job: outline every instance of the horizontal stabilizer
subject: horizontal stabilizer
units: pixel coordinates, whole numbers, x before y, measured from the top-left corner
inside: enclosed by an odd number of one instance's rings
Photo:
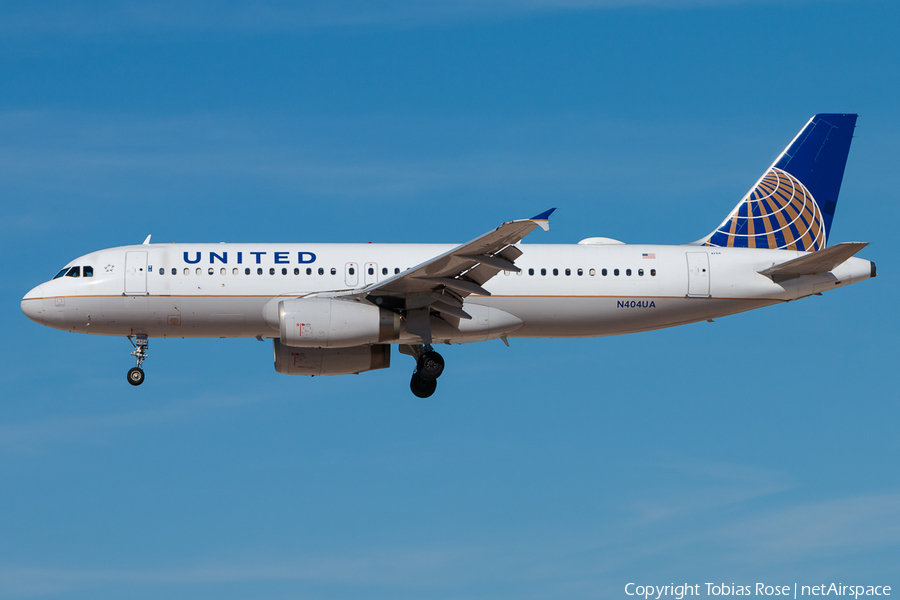
[[[769,268],[759,272],[777,282],[805,275],[812,275],[831,271],[864,248],[869,243],[857,242],[844,242]]]

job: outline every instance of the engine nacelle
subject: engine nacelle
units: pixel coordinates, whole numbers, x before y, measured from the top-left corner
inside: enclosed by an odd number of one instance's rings
[[[278,303],[278,324],[282,345],[309,348],[342,348],[393,341],[398,339],[400,334],[400,316],[388,310],[366,303],[325,298],[284,299]]]
[[[279,339],[273,339],[275,370],[282,374],[315,376],[352,374],[390,367],[391,345],[383,344],[342,348],[306,348],[290,347],[282,344]]]

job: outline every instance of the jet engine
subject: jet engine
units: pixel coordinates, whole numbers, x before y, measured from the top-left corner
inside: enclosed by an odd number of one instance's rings
[[[367,303],[324,298],[301,298],[278,301],[278,325],[282,345],[309,348],[344,348],[390,341],[400,339],[400,315]]]
[[[275,366],[276,371],[283,374],[316,376],[354,374],[366,371],[390,367],[391,346],[387,344],[381,344],[340,348],[303,348],[284,346],[279,339],[273,339]]]

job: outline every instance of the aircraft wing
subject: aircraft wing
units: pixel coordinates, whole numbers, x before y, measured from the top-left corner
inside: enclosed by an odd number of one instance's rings
[[[472,318],[462,308],[463,299],[471,294],[490,296],[490,292],[481,286],[502,270],[520,272],[513,262],[523,254],[515,245],[537,227],[549,229],[549,216],[556,209],[551,209],[532,218],[505,222],[494,230],[394,276],[362,289],[341,295],[365,298],[381,306],[411,309],[429,306],[446,315],[467,319]]]
[[[855,242],[844,242],[800,257],[758,272],[778,282],[805,275],[810,275],[829,272],[866,247],[869,243]]]

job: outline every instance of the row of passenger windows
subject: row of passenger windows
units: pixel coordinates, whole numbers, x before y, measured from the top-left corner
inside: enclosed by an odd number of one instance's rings
[[[56,277],[60,277],[64,275],[78,277],[78,266],[70,269],[61,271]],[[88,277],[93,275],[91,267],[85,267],[84,276]],[[549,272],[545,267],[538,270],[541,276],[546,276]],[[326,269],[321,267],[316,270],[318,275],[326,275]],[[609,276],[608,268],[602,268],[599,273],[603,276]],[[584,269],[580,268],[575,270],[576,276],[584,276]],[[559,268],[554,268],[549,271],[555,276],[559,276],[560,272]],[[573,270],[567,267],[563,272],[567,276],[572,276]],[[256,275],[264,275],[265,268],[256,268]],[[337,269],[333,267],[327,270],[330,275],[337,275]],[[352,276],[356,274],[356,270],[353,266],[348,269],[348,274]],[[269,267],[268,272],[271,276],[276,274],[278,269]],[[534,276],[537,271],[533,268],[528,268],[528,276]],[[294,275],[301,275],[301,269],[296,267],[292,269]],[[310,268],[305,268],[305,275],[313,275],[314,270]],[[389,275],[389,268],[381,268],[381,275]],[[183,275],[190,275],[192,268],[183,268]],[[219,275],[227,275],[227,268],[219,268]],[[240,268],[232,268],[232,275],[240,275]],[[588,269],[588,276],[596,276],[596,269]],[[637,269],[637,276],[645,276],[645,269]],[[208,275],[214,275],[216,270],[210,266],[207,270]],[[368,275],[374,275],[376,270],[372,267],[367,268]],[[611,271],[614,276],[620,276],[620,269],[616,268]],[[253,270],[248,267],[244,269],[244,275],[250,275]],[[629,268],[625,270],[625,276],[632,276],[633,270]],[[288,275],[288,268],[280,268],[281,275]],[[649,269],[649,276],[657,276],[656,269]],[[194,269],[196,275],[202,275],[203,268]],[[177,275],[177,268],[170,268],[171,275]],[[160,275],[166,275],[166,268],[159,268]],[[393,274],[400,274],[400,268],[393,268]],[[510,271],[504,271],[504,275],[510,275]]]
[[[55,275],[53,279],[57,279],[64,276],[77,278],[82,276],[85,277],[93,277],[93,270],[92,266],[72,266],[74,267],[65,268]]]
[[[93,270],[91,266],[75,266],[61,270],[53,279],[64,277],[93,277]],[[319,276],[326,274],[326,268],[319,267],[316,271]],[[375,267],[367,267],[367,275],[375,275]],[[329,275],[337,275],[337,269],[333,267],[328,269]],[[382,275],[386,276],[390,273],[388,268],[384,267],[380,270]],[[305,274],[311,276],[314,272],[313,268],[305,268]],[[256,274],[263,275],[266,269],[256,267]],[[296,267],[292,269],[294,275],[301,275],[301,269]],[[551,270],[553,276],[557,276],[561,273],[557,267]],[[277,273],[277,268],[268,268],[268,274],[273,275]],[[240,275],[240,268],[232,268],[232,275]],[[535,276],[535,268],[528,268],[528,276]],[[563,270],[566,276],[572,276],[572,269],[568,268]],[[575,271],[578,276],[584,276],[584,269],[579,268]],[[356,274],[354,266],[348,269],[348,274],[352,276]],[[540,274],[545,277],[548,273],[548,269],[540,268]],[[209,275],[215,275],[215,269],[211,267],[206,270]],[[249,276],[252,272],[252,268],[244,268],[244,274]],[[191,268],[183,268],[183,274],[188,276],[191,272]],[[596,270],[592,268],[588,270],[589,276],[596,276]],[[620,276],[620,269],[616,268],[612,270],[614,276]],[[220,275],[227,275],[227,269],[222,267],[219,271]],[[603,277],[608,275],[608,269],[604,268],[600,270]],[[177,267],[170,268],[171,275],[177,275]],[[288,268],[280,268],[282,275],[288,275]],[[625,269],[625,276],[632,276],[632,269]],[[637,269],[637,276],[644,276],[644,269]],[[203,268],[196,268],[195,273],[200,276],[203,272]],[[162,275],[166,275],[166,268],[161,268],[157,271]],[[400,268],[394,267],[393,274],[400,274]],[[650,269],[650,276],[656,276],[656,269]],[[504,275],[509,275],[511,271],[504,271]]]
[[[321,267],[316,270],[318,275],[326,275],[326,269]],[[297,267],[293,268],[293,275],[301,275],[301,269]],[[313,275],[314,270],[311,268],[305,268],[305,275]],[[271,275],[275,275],[278,270],[275,268],[269,268],[267,272]],[[183,268],[183,275],[190,275],[192,268]],[[232,268],[232,275],[240,275],[240,268]],[[263,275],[266,270],[263,268],[256,268],[256,274]],[[337,269],[333,267],[327,270],[332,275],[337,275]],[[249,275],[254,271],[250,268],[244,268],[244,275]],[[215,275],[215,269],[211,267],[207,269],[208,275]],[[356,269],[351,266],[348,270],[349,275],[355,275]],[[374,275],[376,270],[372,267],[368,267],[368,275]],[[227,275],[227,269],[222,267],[219,271],[219,275]],[[280,269],[282,275],[288,275],[289,271],[287,267]],[[194,270],[196,275],[202,275],[204,269],[200,268]],[[382,268],[381,271],[384,276],[389,274],[389,268]],[[161,268],[158,270],[161,276],[166,274],[166,268]],[[172,275],[177,275],[178,269],[173,267],[170,271]],[[393,274],[400,274],[400,269],[394,267]]]
[[[546,276],[548,273],[548,269],[542,267],[539,271],[541,276]],[[572,269],[567,267],[564,271],[565,276],[572,276]],[[602,276],[606,276],[610,273],[607,268],[602,268],[600,272]],[[559,276],[560,271],[557,267],[551,270],[553,276]],[[535,276],[535,268],[528,268],[528,276]],[[583,276],[585,271],[579,267],[576,271],[577,276]],[[592,268],[588,270],[589,276],[596,276],[596,269]],[[613,269],[613,276],[620,276],[620,269],[617,268]],[[637,269],[637,275],[642,276],[646,275],[644,269]],[[625,276],[632,276],[633,272],[630,268],[625,270]],[[656,276],[656,269],[649,269],[650,276]],[[505,275],[509,275],[510,271],[504,271]]]

